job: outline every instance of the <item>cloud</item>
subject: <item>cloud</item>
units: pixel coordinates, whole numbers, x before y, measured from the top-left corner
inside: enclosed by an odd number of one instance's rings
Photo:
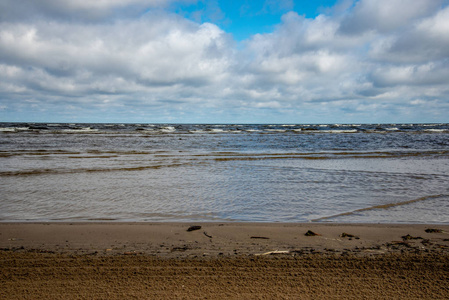
[[[21,0],[19,3],[14,0],[2,0],[0,3],[0,21],[9,21],[32,22],[38,19],[45,19],[49,18],[64,21],[70,20],[79,22],[86,21],[95,21],[106,20],[111,17],[129,17],[138,15],[150,9],[166,7],[175,0],[98,0],[94,1],[82,0],[67,0],[63,1],[55,0],[42,0],[38,1],[30,0]],[[192,2],[192,0],[176,1],[179,2]]]
[[[365,0],[356,2],[354,7],[342,21],[340,27],[340,32],[347,34],[360,34],[366,31],[388,32],[392,30],[396,30],[409,25],[410,23],[419,18],[430,15],[442,4],[442,1],[436,0],[414,0],[412,4],[409,0]]]
[[[136,21],[122,21],[107,25],[61,24],[39,22],[29,25],[5,24],[0,30],[0,50],[2,54],[1,62],[34,72],[41,72],[57,80],[66,79],[79,84],[99,77],[120,77],[140,83],[145,86],[190,84],[199,85],[215,80],[218,72],[228,67],[229,61],[226,57],[229,47],[229,40],[225,33],[213,24],[207,23],[200,25],[186,20],[171,16],[148,15]]]
[[[342,1],[329,14],[307,19],[293,11],[287,12],[272,32],[255,35],[239,44],[232,40],[232,35],[211,22],[194,22],[168,11],[174,2],[167,0],[141,1],[32,1],[24,0],[25,8],[16,1],[4,0],[0,7],[0,116],[16,115],[26,117],[39,115],[44,119],[56,114],[62,118],[78,118],[82,115],[107,121],[125,119],[138,121],[147,120],[187,122],[292,122],[393,121],[399,114],[411,119],[440,120],[449,109],[449,8],[446,1],[381,1],[363,0],[352,3]],[[291,8],[291,1],[285,1],[282,9]],[[431,103],[426,111],[422,100]],[[273,1],[266,1],[266,6],[273,5]]]
[[[382,37],[372,44],[371,55],[375,58],[379,60],[406,63],[425,63],[431,60],[437,60],[446,59],[449,55],[449,6],[437,12],[435,15],[421,19],[416,22],[406,30],[398,32],[391,32],[388,36]]]

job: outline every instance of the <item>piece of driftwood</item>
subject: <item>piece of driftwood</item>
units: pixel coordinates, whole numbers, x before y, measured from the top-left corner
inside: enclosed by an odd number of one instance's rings
[[[186,230],[189,232],[201,229],[202,227],[198,225],[193,225],[195,226],[191,226]]]
[[[290,253],[290,251],[278,250],[274,250],[276,251],[271,251],[259,254],[254,254],[257,256],[271,255],[274,254],[286,254]]]
[[[305,236],[320,236],[320,234],[318,234],[310,230],[308,230],[305,234]]]

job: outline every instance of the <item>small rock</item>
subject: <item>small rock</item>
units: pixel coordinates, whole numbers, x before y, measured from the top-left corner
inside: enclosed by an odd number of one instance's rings
[[[183,252],[188,250],[189,248],[188,246],[184,245],[184,246],[178,247],[174,247],[170,250],[172,251],[170,252],[179,251]]]
[[[431,228],[427,229],[424,231],[427,233],[442,233],[442,230],[440,229],[429,229]]]
[[[320,234],[318,234],[310,230],[308,230],[305,234],[305,236],[320,236]]]
[[[196,225],[192,226],[190,226],[187,230],[188,232],[198,230],[199,230],[203,227]]]
[[[341,237],[345,237],[359,239],[357,236],[343,232],[340,236]]]
[[[424,239],[421,237],[415,237],[408,234],[404,236],[402,236],[403,241],[404,240],[408,240],[417,239]]]

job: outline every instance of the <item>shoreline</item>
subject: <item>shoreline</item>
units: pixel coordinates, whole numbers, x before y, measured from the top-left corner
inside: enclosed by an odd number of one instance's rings
[[[7,299],[252,299],[449,299],[449,225],[398,224],[358,224],[212,223],[0,223],[0,298]],[[310,231],[320,235],[305,234]]]
[[[272,223],[180,222],[161,223],[155,222],[129,222],[125,223],[115,222],[71,222],[57,223],[53,222],[19,223],[0,223],[0,248],[4,250],[43,251],[64,254],[81,254],[94,253],[98,255],[119,255],[127,253],[173,258],[233,256],[240,255],[258,255],[273,251],[283,251],[283,253],[299,253],[346,254],[367,255],[400,252],[427,252],[449,253],[449,225],[425,224],[360,224],[312,223]],[[187,231],[192,224],[201,227],[192,231]],[[441,232],[426,232],[426,229],[436,229]],[[305,235],[309,230],[317,235]]]

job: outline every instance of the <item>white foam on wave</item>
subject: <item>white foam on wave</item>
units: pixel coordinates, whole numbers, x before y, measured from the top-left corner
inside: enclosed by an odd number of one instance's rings
[[[189,133],[197,134],[206,133],[206,131],[202,130],[190,130]]]
[[[61,130],[62,132],[67,133],[94,133],[100,131],[97,129],[93,129],[89,127],[83,127],[85,128],[75,129],[65,129]]]
[[[436,124],[423,124],[420,126],[428,127],[439,126],[446,125],[443,123],[438,123]]]
[[[446,129],[427,129],[423,131],[427,132],[448,132],[448,130]]]
[[[175,127],[171,126],[166,126],[168,127],[162,127],[160,130],[160,131],[165,132],[172,132],[176,131]]]
[[[264,131],[275,132],[286,132],[286,130],[284,129],[267,129]]]
[[[322,130],[317,132],[324,133],[355,133],[359,131],[355,129],[351,129],[349,130]]]
[[[15,132],[15,128],[0,128],[0,132]]]
[[[3,127],[5,128],[0,128],[0,131],[3,132],[10,132],[27,131],[31,129],[28,127]]]

